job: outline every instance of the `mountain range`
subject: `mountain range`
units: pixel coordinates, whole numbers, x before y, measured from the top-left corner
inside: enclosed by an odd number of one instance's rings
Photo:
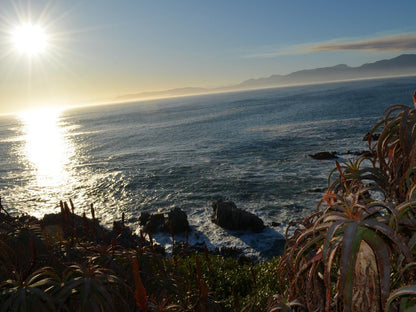
[[[343,64],[327,67],[296,71],[287,75],[272,75],[268,77],[246,80],[237,85],[215,88],[195,88],[191,87],[151,92],[144,92],[120,96],[115,99],[117,101],[125,101],[138,99],[153,98],[192,95],[208,93],[255,89],[284,86],[330,82],[346,80],[352,80],[370,78],[402,76],[411,76],[416,75],[416,54],[404,54],[391,59],[381,60],[371,63],[367,63],[357,67],[353,67]]]

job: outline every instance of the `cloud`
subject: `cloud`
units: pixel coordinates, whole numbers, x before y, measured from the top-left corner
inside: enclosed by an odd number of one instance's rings
[[[245,57],[249,58],[272,58],[287,55],[293,55],[313,53],[335,51],[350,51],[365,50],[385,52],[389,52],[412,51],[416,50],[416,33],[407,33],[403,34],[400,34],[382,37],[355,40],[351,39],[338,39],[322,42],[314,42],[276,48],[269,47],[266,52],[252,54]]]
[[[309,52],[326,52],[330,51],[351,50],[360,50],[383,51],[407,51],[416,50],[416,34],[401,34],[397,35],[385,37],[366,40],[362,40],[353,42],[341,42],[323,43],[315,45],[309,48]]]

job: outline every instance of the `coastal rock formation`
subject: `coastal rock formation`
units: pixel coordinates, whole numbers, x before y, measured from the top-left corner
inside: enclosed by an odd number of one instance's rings
[[[373,156],[372,152],[367,150],[359,151],[352,151],[348,150],[348,151],[343,153],[333,152],[319,152],[315,154],[310,154],[309,157],[310,157],[317,160],[335,160],[347,155],[360,156],[367,157],[371,157]]]
[[[54,213],[45,215],[41,220],[31,217],[35,221],[31,221],[40,223],[44,235],[61,239],[64,237],[80,238],[86,241],[97,243],[108,243],[113,241],[126,248],[135,248],[138,246],[150,245],[150,242],[135,234],[133,232],[130,228],[124,225],[124,221],[114,221],[112,230],[106,228],[99,223],[99,220],[94,217],[91,219],[86,217],[85,213],[81,216],[76,215],[70,211],[66,202],[61,213]],[[152,248],[159,254],[164,255],[165,251],[164,247],[154,243]]]
[[[151,214],[147,212],[143,212],[140,217],[140,225],[144,226],[144,231],[151,233],[162,232],[166,232],[176,234],[190,231],[190,228],[186,213],[181,209],[176,207],[166,214],[160,213]]]
[[[233,230],[249,230],[255,232],[259,232],[263,231],[265,227],[263,222],[260,218],[255,215],[251,213],[236,207],[234,203],[230,201],[223,202],[221,199],[212,203],[213,209],[213,213],[211,217],[211,221],[216,224],[226,229]]]
[[[168,217],[165,223],[165,231],[173,232],[175,234],[179,233],[188,232],[190,231],[190,228],[186,213],[181,209],[177,207],[176,207],[168,213]]]
[[[144,227],[145,232],[154,233],[161,231],[162,231],[165,221],[164,215],[163,213],[159,213],[151,214],[151,215],[147,213],[145,214],[148,216],[148,220],[144,220],[145,216],[141,215],[141,217]]]
[[[336,152],[318,152],[318,153],[310,155],[309,156],[314,159],[319,160],[330,160],[337,159],[338,157]]]

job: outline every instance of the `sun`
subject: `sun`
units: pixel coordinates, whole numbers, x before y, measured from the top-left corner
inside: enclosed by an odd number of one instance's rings
[[[21,53],[31,56],[40,54],[45,51],[47,44],[47,36],[44,29],[38,25],[34,25],[30,23],[26,23],[16,27],[12,33],[12,41],[15,49]]]

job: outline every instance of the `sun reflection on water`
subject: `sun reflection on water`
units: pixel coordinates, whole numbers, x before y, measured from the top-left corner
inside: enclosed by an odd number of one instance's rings
[[[22,151],[22,155],[26,160],[29,167],[33,170],[36,177],[36,183],[35,187],[40,187],[58,189],[68,183],[69,174],[68,165],[74,154],[74,150],[73,146],[66,136],[64,124],[61,117],[62,109],[50,108],[25,112],[20,114],[19,118],[23,124],[24,139],[25,143]]]

